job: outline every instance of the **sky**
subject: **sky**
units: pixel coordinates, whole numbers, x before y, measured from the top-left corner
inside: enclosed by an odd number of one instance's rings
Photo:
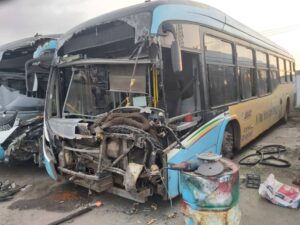
[[[131,5],[144,2],[144,0],[0,0],[0,45],[23,38],[35,35],[36,33],[43,34],[64,33],[73,27],[87,20],[102,14]],[[287,50],[295,57],[297,69],[300,69],[300,2],[296,0],[275,1],[273,0],[250,0],[246,1],[240,0],[200,0],[198,1],[217,8],[239,21],[262,34]]]

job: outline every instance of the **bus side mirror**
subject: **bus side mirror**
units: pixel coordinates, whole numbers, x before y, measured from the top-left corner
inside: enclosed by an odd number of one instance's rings
[[[171,48],[171,60],[172,64],[173,72],[181,72],[183,69],[182,64],[182,60],[181,49],[178,40],[175,28],[174,28],[173,24],[169,23],[170,22],[165,22],[164,24],[163,22],[162,29],[163,33],[167,33],[168,32],[172,33],[174,40],[172,43]]]
[[[37,75],[35,74],[30,74],[29,76],[28,74],[27,81],[27,86],[28,90],[26,91],[35,92],[38,90],[38,82]]]
[[[180,49],[179,42],[176,40],[172,42],[171,48],[171,52],[172,64],[173,72],[179,72],[183,71],[182,62],[181,47]]]

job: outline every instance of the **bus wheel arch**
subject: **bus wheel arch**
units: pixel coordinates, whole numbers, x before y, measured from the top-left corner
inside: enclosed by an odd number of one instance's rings
[[[240,148],[240,126],[237,120],[233,119],[227,123],[224,131],[224,135],[223,137],[221,153],[224,157],[229,158],[233,158],[235,152],[236,153]]]
[[[290,97],[287,97],[285,111],[284,110],[284,115],[282,119],[282,120],[285,124],[288,120],[290,112]]]

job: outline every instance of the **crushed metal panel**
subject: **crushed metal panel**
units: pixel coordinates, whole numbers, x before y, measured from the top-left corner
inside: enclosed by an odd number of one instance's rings
[[[62,56],[70,52],[65,52],[64,47],[69,43],[75,40],[76,41],[82,37],[88,30],[94,29],[95,36],[99,35],[98,28],[101,25],[110,23],[114,21],[121,21],[125,22],[130,26],[139,30],[135,34],[135,40],[139,40],[140,36],[150,32],[151,16],[151,10],[155,7],[156,3],[148,2],[150,3],[144,3],[136,6],[132,6],[127,8],[118,10],[115,12],[108,13],[94,18],[79,25],[75,27],[67,32],[59,39],[58,50],[58,56]],[[152,5],[147,9],[145,9],[145,4]],[[131,15],[135,12],[135,16]],[[143,27],[143,29],[140,28]]]
[[[19,126],[15,126],[11,128],[11,129],[3,131],[1,131],[0,140],[0,145],[4,143],[7,139],[18,127]]]
[[[22,39],[17,41],[11,42],[7,44],[0,46],[0,52],[4,52],[8,50],[12,51],[29,46],[34,46],[34,44],[38,41],[45,41],[45,42],[51,39],[56,39],[60,37],[60,35],[58,34],[54,34],[52,35],[39,35],[32,37]]]
[[[141,173],[144,167],[143,165],[135,163],[129,163],[127,169],[126,167],[126,172],[124,178],[124,184],[126,191],[132,191],[136,190],[136,184],[137,180]]]
[[[77,137],[75,133],[75,129],[77,125],[82,119],[67,119],[67,120],[63,118],[50,118],[48,121],[49,125],[50,123],[51,128],[55,134],[60,136],[61,137],[69,139],[74,139]]]
[[[2,85],[0,87],[0,109],[2,110],[6,110],[27,111],[33,111],[38,110],[42,111],[44,106],[44,99],[35,98],[26,96],[27,95],[20,94],[19,91],[14,91]]]
[[[98,181],[88,181],[85,179],[75,179],[74,182],[76,184],[84,187],[90,189],[97,191],[99,193],[100,193],[109,189],[113,187],[113,180],[111,174],[100,179],[98,183]]]
[[[138,42],[141,37],[149,35],[150,31],[149,30],[151,18],[151,13],[149,12],[145,12],[137,14],[126,16],[128,17],[121,18],[120,20],[125,22],[129,25],[135,28],[135,42]]]
[[[24,69],[25,62],[33,58],[33,54],[36,49],[37,45],[39,45],[52,39],[56,39],[61,35],[37,35],[33,37],[23,39],[13,42],[0,46],[0,69],[5,70],[10,70],[17,71],[15,70],[24,71],[25,67]]]

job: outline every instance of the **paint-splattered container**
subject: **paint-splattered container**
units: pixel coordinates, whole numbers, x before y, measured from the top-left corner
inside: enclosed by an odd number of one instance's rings
[[[182,209],[185,219],[186,225],[236,225],[240,224],[241,214],[238,206],[239,200],[239,171],[238,166],[231,161],[226,159],[220,159],[219,161],[223,166],[223,170],[219,175],[207,176],[199,175],[199,173],[193,172],[181,172],[181,191],[183,200]]]

